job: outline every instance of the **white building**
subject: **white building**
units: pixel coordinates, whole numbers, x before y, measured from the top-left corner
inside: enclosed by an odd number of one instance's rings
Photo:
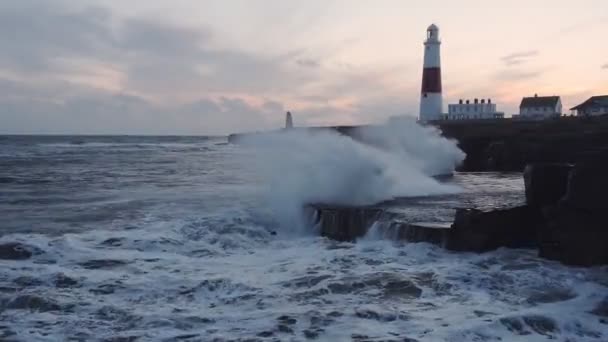
[[[608,114],[608,95],[604,95],[600,96],[593,96],[584,102],[570,109],[577,111],[577,116],[595,116],[604,115]]]
[[[486,99],[477,100],[479,99],[474,99],[472,104],[470,100],[463,101],[462,99],[456,104],[448,104],[448,114],[444,115],[444,120],[465,120],[488,119],[500,119],[504,118],[504,112],[497,112],[497,108],[495,103],[492,103],[491,99],[485,100]]]
[[[443,107],[441,74],[440,51],[439,28],[433,24],[427,28],[427,38],[424,44],[424,59],[420,106],[420,110],[419,121],[424,122],[438,120],[442,119]]]
[[[519,115],[513,118],[525,120],[540,120],[562,116],[562,104],[559,96],[539,96],[535,93],[534,97],[524,97],[521,102]]]

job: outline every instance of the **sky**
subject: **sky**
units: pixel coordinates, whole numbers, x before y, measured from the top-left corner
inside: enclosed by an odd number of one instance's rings
[[[126,0],[1,0],[0,5],[0,129],[0,134],[172,134],[215,135],[283,127],[287,109],[292,112],[296,126],[380,123],[393,116],[418,114],[425,30],[432,22],[440,26],[444,108],[460,99],[491,98],[507,116],[516,112],[522,96],[560,95],[565,108],[570,108],[593,95],[608,94],[608,0],[512,0],[508,1],[448,0],[421,1],[405,0]]]

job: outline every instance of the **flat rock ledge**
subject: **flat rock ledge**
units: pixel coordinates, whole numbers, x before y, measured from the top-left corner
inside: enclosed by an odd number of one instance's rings
[[[305,209],[321,236],[340,241],[355,241],[367,235],[411,242],[426,242],[438,245],[452,251],[487,252],[501,247],[514,248],[537,248],[540,256],[570,265],[583,266],[608,265],[608,202],[605,198],[608,192],[608,155],[574,165],[550,163],[528,165],[524,173],[526,197],[526,204],[505,209],[482,211],[474,208],[457,209],[452,222],[405,222],[403,217],[397,218],[387,210],[385,205],[353,207],[323,204],[308,205]]]

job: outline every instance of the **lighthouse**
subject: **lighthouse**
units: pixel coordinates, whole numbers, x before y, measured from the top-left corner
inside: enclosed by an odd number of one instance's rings
[[[419,120],[425,122],[442,119],[442,88],[441,75],[440,52],[439,28],[434,23],[427,28],[427,37],[424,43],[424,64],[422,81]]]

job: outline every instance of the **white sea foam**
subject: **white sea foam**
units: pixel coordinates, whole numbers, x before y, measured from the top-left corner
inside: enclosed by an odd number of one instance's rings
[[[453,172],[456,165],[464,159],[464,154],[454,142],[441,137],[439,130],[421,126],[412,120],[401,120],[384,125],[357,129],[357,140],[332,130],[286,130],[276,133],[250,136],[243,140],[244,144],[253,148],[249,164],[254,165],[260,174],[263,182],[268,186],[269,204],[274,210],[279,220],[287,225],[298,224],[297,218],[303,205],[314,203],[326,203],[346,205],[367,205],[400,197],[424,196],[458,192],[454,186],[440,183],[433,176]]]

